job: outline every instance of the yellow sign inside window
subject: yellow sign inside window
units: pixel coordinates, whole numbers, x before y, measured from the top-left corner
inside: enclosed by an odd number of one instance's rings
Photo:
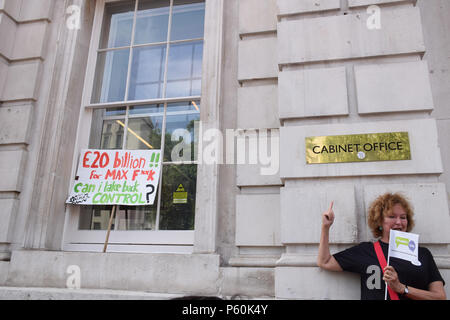
[[[389,133],[357,134],[351,135],[322,136],[310,137],[305,137],[306,155],[306,160],[307,164],[333,163],[356,162],[382,161],[403,160],[411,160],[409,136],[407,132],[391,132]]]
[[[176,192],[173,193],[173,203],[176,204],[187,203],[187,192],[185,192],[185,190],[182,184],[180,184],[177,189]]]

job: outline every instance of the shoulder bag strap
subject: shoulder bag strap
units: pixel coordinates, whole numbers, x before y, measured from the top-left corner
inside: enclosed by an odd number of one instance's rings
[[[381,246],[379,242],[378,241],[374,243],[374,247],[376,255],[378,259],[380,265],[382,269],[383,275],[384,273],[384,268],[386,267],[387,263],[383,252]],[[391,300],[399,300],[398,294],[388,286],[388,290]]]

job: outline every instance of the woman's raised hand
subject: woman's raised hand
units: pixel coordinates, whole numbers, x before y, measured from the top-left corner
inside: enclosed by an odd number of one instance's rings
[[[324,211],[322,214],[322,226],[328,228],[330,228],[334,221],[333,201],[332,201],[328,210]]]

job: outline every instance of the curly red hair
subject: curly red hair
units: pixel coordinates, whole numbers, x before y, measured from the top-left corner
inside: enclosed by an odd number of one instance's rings
[[[388,215],[396,204],[400,204],[406,212],[407,216],[408,225],[407,226],[407,232],[411,231],[414,226],[413,211],[412,207],[408,200],[404,196],[399,193],[385,193],[385,194],[378,196],[371,204],[369,208],[368,215],[368,225],[372,232],[375,237],[382,237],[382,230],[379,229],[382,225],[384,217]]]

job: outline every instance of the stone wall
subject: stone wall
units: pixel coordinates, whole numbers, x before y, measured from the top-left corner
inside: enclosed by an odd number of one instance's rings
[[[20,1],[2,0],[0,6],[0,70],[0,174],[2,178],[0,184],[0,200],[2,227],[0,231],[0,250],[1,258],[9,258],[9,245],[12,240],[11,230],[17,215],[19,204],[24,187],[30,181],[24,181],[24,171],[29,162],[32,136],[34,132],[38,101],[44,98],[39,97],[40,83],[42,79],[43,65],[48,49],[46,45],[51,21],[52,1],[48,0],[42,1],[18,0]]]
[[[0,250],[3,259],[9,259],[11,250],[23,248],[37,248],[60,249],[63,234],[65,199],[67,187],[69,182],[73,150],[72,146],[76,136],[77,122],[72,120],[78,118],[95,3],[78,0],[68,1],[40,0],[2,0],[0,4],[0,31],[2,40],[0,46],[0,174],[2,178],[0,184],[0,197],[2,225],[0,232]],[[75,5],[79,15],[78,26],[70,26],[67,21],[73,12],[66,12],[69,5]]]
[[[427,49],[421,13],[439,4],[417,6],[415,1],[314,1],[268,0],[264,7],[254,0],[240,0],[239,6],[238,101],[238,124],[244,129],[280,128],[280,175],[260,176],[257,165],[237,166],[237,183],[241,190],[236,199],[236,244],[247,260],[254,254],[254,264],[263,263],[264,254],[258,256],[253,248],[265,248],[267,256],[274,252],[282,252],[275,264],[275,296],[279,298],[352,298],[359,299],[359,280],[352,275],[342,276],[318,270],[315,263],[320,233],[321,212],[334,200],[336,217],[330,236],[332,253],[363,241],[373,240],[365,221],[367,208],[377,195],[389,191],[402,191],[411,201],[416,211],[416,232],[421,234],[421,242],[432,250],[442,269],[448,269],[449,220],[448,193],[449,182],[441,177],[446,157],[441,156],[442,141],[449,140],[442,121],[433,116],[444,106],[435,106],[436,87],[433,92]],[[408,131],[411,145],[411,160],[310,165],[305,163],[305,137],[385,132]],[[366,10],[369,5],[379,5],[381,21],[379,29],[368,28],[367,22],[373,13]]]
[[[205,293],[229,295],[268,296],[285,299],[359,299],[359,279],[355,275],[330,273],[317,268],[316,260],[320,231],[320,215],[334,199],[336,218],[330,237],[332,253],[373,237],[365,224],[367,208],[376,195],[388,191],[402,191],[412,200],[416,214],[416,232],[421,235],[421,242],[432,251],[446,281],[450,281],[450,228],[449,205],[450,171],[449,91],[450,79],[448,54],[450,47],[447,18],[450,8],[447,0],[279,0],[224,0],[223,19],[207,31],[223,33],[221,39],[208,43],[214,56],[204,57],[209,69],[203,100],[213,107],[207,118],[220,130],[239,129],[259,133],[268,128],[280,140],[280,169],[273,175],[261,175],[261,164],[222,165],[202,170],[202,199],[197,208],[195,251],[193,255],[68,253],[61,250],[65,218],[65,198],[73,163],[73,140],[76,135],[82,94],[95,5],[95,1],[17,0],[0,0],[0,197],[0,260],[8,260],[13,250],[12,263],[0,261],[0,285],[65,287],[67,265],[82,263],[85,282],[91,288],[146,290],[174,293]],[[412,160],[310,165],[305,164],[305,137],[395,131],[409,132]],[[76,4],[82,9],[81,32],[66,28],[66,6]],[[374,4],[381,9],[381,29],[369,29],[367,7]],[[190,277],[199,283],[187,282],[165,273],[164,266],[169,266],[178,276],[186,267]],[[95,273],[96,263],[109,267],[105,277]],[[159,272],[149,276],[144,268],[147,264]],[[205,278],[197,271],[206,266]],[[51,252],[22,248],[56,250]]]

